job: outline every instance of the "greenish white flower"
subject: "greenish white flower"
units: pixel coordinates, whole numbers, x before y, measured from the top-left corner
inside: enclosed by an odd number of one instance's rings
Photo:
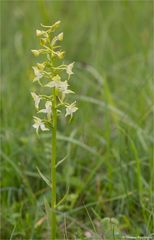
[[[37,66],[39,70],[43,71],[45,67],[45,63],[37,63]]]
[[[63,39],[63,32],[54,37],[51,43],[52,47],[53,46],[55,45],[57,41],[62,41]]]
[[[73,102],[73,103],[67,106],[66,108],[66,112],[65,117],[69,115],[71,116],[72,119],[72,117],[74,112],[75,112],[79,109],[75,106],[76,102]]]
[[[58,85],[58,89],[63,93],[63,95],[71,93],[75,93],[73,91],[68,89],[68,85],[69,86],[67,81],[60,81]]]
[[[51,101],[47,101],[45,104],[45,109],[42,109],[38,112],[41,113],[46,113],[49,120],[51,118],[52,110],[52,105]]]
[[[32,67],[35,75],[35,78],[33,79],[34,83],[35,81],[39,81],[43,76],[43,72],[42,74],[41,70],[38,69],[38,67]]]
[[[58,88],[58,82],[54,81],[50,81],[49,83],[45,85],[46,87],[55,88],[53,87]]]
[[[36,36],[38,36],[38,37],[43,35],[44,33],[44,31],[38,30],[36,30]]]
[[[45,127],[45,125],[40,118],[34,116],[33,119],[34,117],[34,122],[33,126],[36,130],[37,134],[39,129],[39,128],[43,131],[48,131],[49,129]]]
[[[36,30],[36,36],[40,37],[41,36],[43,35],[44,37],[48,37],[48,33],[47,35],[46,31]]]
[[[74,65],[74,62],[72,63],[68,65],[67,64],[66,71],[69,76],[70,79],[70,75],[74,74],[72,70]]]
[[[67,81],[60,81],[59,84],[58,88],[59,86],[59,88],[62,92],[66,92],[68,90],[68,86],[69,86]]]
[[[63,59],[65,52],[63,51],[57,51],[56,54],[57,55],[59,59]]]
[[[39,108],[39,104],[41,99],[35,92],[31,92],[31,94],[33,98],[35,103],[35,107],[38,109]]]
[[[53,80],[51,81],[46,85],[44,86],[52,88],[55,87],[55,88],[60,90],[61,93],[62,91],[63,97],[64,100],[64,97],[66,94],[73,93],[73,91],[69,90],[68,87],[69,86],[67,81],[60,81],[61,79],[62,78],[58,75],[57,75],[51,79]]]
[[[51,79],[54,81],[60,81],[61,79],[61,78],[58,74]]]
[[[44,85],[47,87],[54,88],[52,87],[58,88],[59,84],[59,82],[61,79],[62,78],[58,75],[57,75],[52,78],[52,82],[51,80],[48,84]]]

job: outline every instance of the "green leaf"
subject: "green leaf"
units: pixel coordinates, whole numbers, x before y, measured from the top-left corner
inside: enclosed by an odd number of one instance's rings
[[[50,188],[52,188],[52,184],[51,183],[41,172],[38,167],[36,167],[38,172],[41,177],[46,183]]]
[[[57,162],[59,163],[56,164],[56,168],[69,157],[68,156],[67,154],[64,158]]]

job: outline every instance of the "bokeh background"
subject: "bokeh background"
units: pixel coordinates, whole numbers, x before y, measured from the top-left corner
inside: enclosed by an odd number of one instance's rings
[[[65,201],[59,209],[58,219],[59,239],[100,239],[105,235],[107,240],[112,239],[111,229],[107,217],[112,218],[117,231],[123,235],[136,236],[150,236],[154,230],[153,203],[153,187],[154,165],[152,156],[153,140],[152,132],[153,128],[153,84],[152,80],[153,74],[153,1],[78,1],[47,1],[43,0],[35,1],[2,1],[1,3],[1,48],[2,60],[1,77],[2,81],[1,90],[1,164],[2,175],[1,184],[1,239],[48,239],[48,229],[44,207],[44,197],[50,202],[50,191],[37,173],[36,165],[46,176],[50,177],[51,139],[50,133],[41,135],[37,137],[32,126],[32,117],[34,113],[34,107],[30,92],[33,88],[32,80],[33,76],[32,67],[36,61],[29,50],[39,48],[38,40],[35,35],[35,30],[40,28],[40,23],[49,25],[58,20],[62,21],[60,31],[64,32],[63,48],[66,52],[66,62],[75,61],[74,74],[71,82],[79,109],[70,125],[62,116],[59,120],[57,141],[58,145],[58,161],[67,155],[67,159],[58,167],[57,180],[58,187],[57,194],[59,199],[63,196],[69,187],[69,192]]]

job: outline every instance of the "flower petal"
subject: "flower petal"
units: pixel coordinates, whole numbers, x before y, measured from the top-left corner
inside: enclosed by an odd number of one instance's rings
[[[72,63],[68,65],[67,64],[66,71],[70,78],[70,75],[74,74],[72,70],[74,65],[74,62]]]

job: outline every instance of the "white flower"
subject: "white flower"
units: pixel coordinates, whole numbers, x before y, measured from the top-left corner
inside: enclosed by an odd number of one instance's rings
[[[65,95],[65,94],[74,93],[74,92],[68,89],[68,85],[69,86],[67,81],[60,81],[61,79],[62,78],[58,75],[57,75],[51,79],[53,80],[49,82],[46,86],[51,88],[55,87],[55,88],[60,90],[62,93],[62,99],[64,99]]]
[[[73,102],[73,103],[67,106],[66,108],[66,112],[65,117],[69,115],[71,115],[71,119],[72,118],[74,111],[75,113],[78,109],[75,105],[76,102]]]
[[[58,88],[59,84],[59,82],[61,79],[62,78],[58,75],[57,75],[52,78],[52,82],[51,80],[48,84],[44,85],[47,87],[54,88],[52,87]]]
[[[39,104],[41,99],[35,92],[31,92],[31,94],[33,98],[35,103],[35,107],[38,109],[39,108]]]
[[[52,88],[54,87],[57,88],[58,86],[58,82],[52,81],[49,82],[49,83],[44,86]]]
[[[66,71],[69,76],[70,79],[70,75],[74,74],[73,73],[72,69],[73,69],[74,62],[72,63],[68,65],[67,64]]]
[[[34,122],[33,126],[36,130],[37,134],[39,129],[39,128],[43,131],[48,131],[49,129],[45,127],[45,125],[40,118],[36,117],[34,117]]]
[[[62,81],[64,82],[60,81],[59,84],[59,89],[63,92],[67,91],[68,87],[69,86],[67,81]]]
[[[45,109],[42,109],[38,112],[42,113],[46,113],[49,120],[51,117],[52,111],[51,106],[52,108],[52,104],[51,101],[47,101],[45,104]]]
[[[68,89],[68,85],[69,86],[67,81],[60,81],[58,87],[58,89],[62,92],[63,96],[64,99],[65,95],[65,94],[74,93],[74,92]]]
[[[34,83],[35,81],[39,81],[43,76],[42,72],[37,68],[39,67],[32,67],[35,75],[35,78],[33,79]]]

